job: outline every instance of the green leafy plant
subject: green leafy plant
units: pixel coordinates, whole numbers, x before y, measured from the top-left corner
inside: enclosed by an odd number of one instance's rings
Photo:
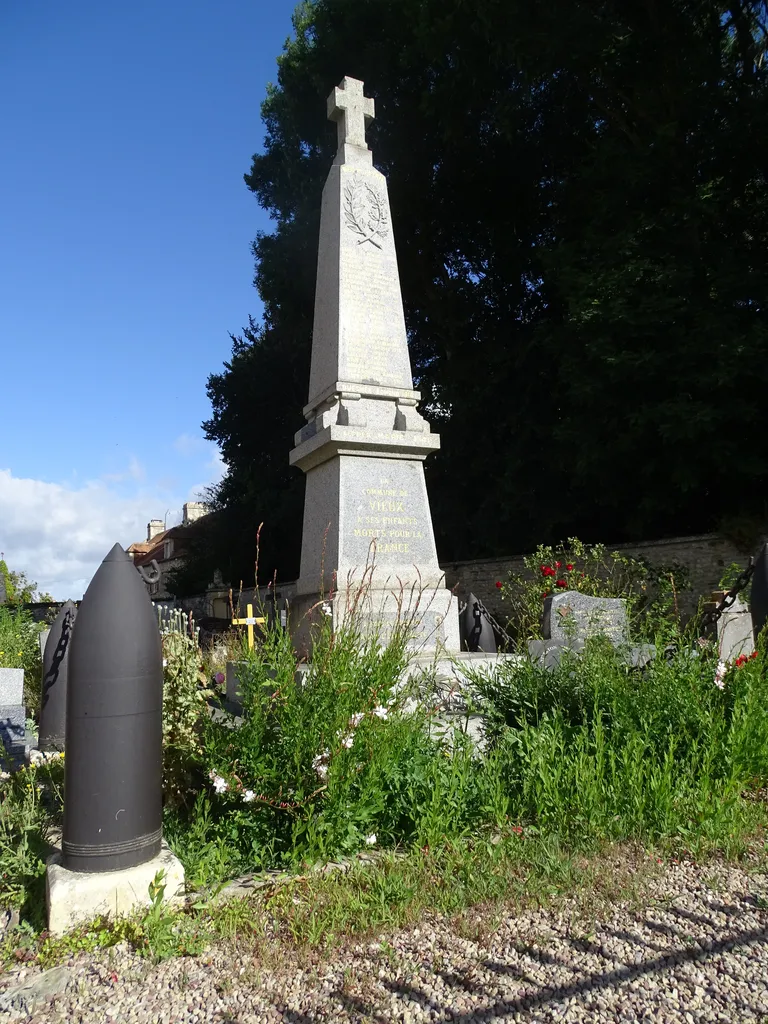
[[[732,562],[723,572],[718,583],[718,590],[729,591],[736,583],[741,573],[745,570],[746,566],[736,562]],[[740,592],[739,597],[742,602],[749,604],[751,597],[751,580]]]
[[[184,804],[193,792],[202,753],[202,726],[207,713],[206,701],[214,692],[208,687],[199,642],[199,632],[191,617],[180,611],[173,611],[166,621],[161,620],[161,632],[164,672],[163,707],[163,789],[165,801],[170,805]]]
[[[716,653],[682,645],[674,656],[656,659],[641,674],[630,670],[610,644],[590,643],[583,655],[565,659],[556,669],[547,671],[530,661],[504,668],[480,685],[491,714],[491,752],[507,781],[511,815],[574,843],[639,838],[648,841],[716,842],[728,846],[751,815],[740,794],[768,775],[768,717],[764,709],[768,688],[762,656],[743,660],[718,683]]]
[[[33,719],[39,715],[41,696],[42,674],[42,660],[39,643],[39,635],[44,626],[34,621],[30,613],[16,605],[0,605],[0,667],[24,669],[24,702]]]
[[[60,825],[63,805],[63,789],[64,767],[62,754],[41,765],[30,765],[11,773],[2,773],[0,780],[0,906],[18,908],[40,927],[42,923],[41,913],[44,906],[44,884],[45,860],[50,851],[49,842],[53,828]]]
[[[201,952],[207,940],[205,934],[184,915],[175,911],[164,902],[166,885],[164,871],[158,870],[148,888],[150,907],[138,918],[123,926],[125,936],[141,954],[150,954],[157,962],[179,955],[196,955]]]

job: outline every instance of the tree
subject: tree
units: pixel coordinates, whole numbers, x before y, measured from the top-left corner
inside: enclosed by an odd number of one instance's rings
[[[16,605],[39,602],[52,602],[53,598],[47,592],[37,592],[37,583],[28,579],[25,573],[18,571],[13,571],[9,569],[2,553],[0,553],[0,603],[6,603],[10,605]]]
[[[307,391],[320,194],[335,147],[335,129],[325,118],[324,98],[345,74],[363,79],[378,113],[368,134],[375,161],[388,177],[414,375],[429,418],[442,435],[442,450],[426,464],[440,556],[451,558],[507,553],[570,534],[615,541],[713,528],[733,507],[763,515],[768,437],[758,417],[768,374],[765,295],[767,207],[766,4],[636,0],[595,3],[577,0],[532,6],[511,0],[318,0],[297,7],[294,36],[278,61],[278,85],[269,89],[262,110],[267,132],[263,153],[256,155],[245,183],[276,221],[275,231],[255,239],[256,283],[266,316],[233,340],[233,358],[207,385],[214,412],[203,428],[220,445],[229,470],[215,497],[241,525],[233,534],[245,565],[252,567],[255,525],[265,520],[262,568],[289,577],[297,572],[303,480],[286,462]]]

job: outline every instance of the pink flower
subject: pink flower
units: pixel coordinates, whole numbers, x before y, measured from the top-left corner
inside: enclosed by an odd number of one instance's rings
[[[222,685],[225,681],[225,675],[221,672],[217,672],[214,677],[217,684]]]

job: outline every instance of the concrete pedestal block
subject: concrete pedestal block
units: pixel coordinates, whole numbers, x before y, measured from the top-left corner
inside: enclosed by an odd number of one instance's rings
[[[332,617],[333,628],[337,629],[346,621],[353,621],[362,634],[376,634],[383,647],[388,643],[396,623],[411,623],[409,649],[417,655],[429,652],[428,658],[447,654],[458,655],[460,650],[458,600],[450,591],[441,587],[424,587],[421,593],[410,590],[399,593],[393,590],[373,589],[353,591],[339,590],[331,600],[321,602],[315,594],[297,594],[291,606],[291,630],[295,648],[301,656],[311,658],[311,630],[323,621],[324,616]]]
[[[151,904],[148,888],[158,871],[163,870],[165,887],[164,902],[177,905],[183,902],[185,877],[182,865],[163,839],[159,855],[150,860],[130,868],[111,872],[86,873],[70,871],[62,866],[60,852],[53,854],[47,861],[46,898],[49,932],[59,937],[76,926],[101,915],[110,916],[127,915],[136,909],[148,908]]]

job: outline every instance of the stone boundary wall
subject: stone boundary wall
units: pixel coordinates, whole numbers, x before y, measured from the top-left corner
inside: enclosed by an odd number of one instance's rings
[[[750,555],[757,552],[740,550],[734,543],[715,533],[631,544],[605,545],[607,551],[617,550],[626,554],[646,557],[652,563],[680,563],[687,568],[692,589],[680,595],[680,606],[684,617],[695,613],[700,596],[707,596],[715,589],[725,569],[734,562],[746,567]],[[509,607],[501,599],[496,582],[505,580],[509,572],[521,572],[524,568],[523,555],[441,563],[448,588],[455,589],[461,601],[472,592],[484,602],[489,611],[503,624],[508,616]],[[223,598],[229,592],[218,588],[207,593],[184,598],[152,602],[166,607],[192,611],[196,621],[211,616],[213,598]],[[25,604],[36,621],[41,622],[54,618],[63,602]],[[295,581],[287,581],[277,588],[282,599],[291,600],[295,591]],[[254,588],[243,590],[240,605],[243,616],[247,602],[257,604]],[[267,587],[260,589],[262,598],[267,595]]]
[[[605,544],[606,550],[641,556],[656,564],[679,563],[687,568],[692,589],[680,594],[680,607],[684,618],[696,612],[700,596],[707,597],[715,589],[726,568],[734,562],[746,567],[750,555],[757,552],[740,550],[734,543],[716,533],[629,544]],[[441,563],[448,587],[454,589],[462,601],[472,592],[485,603],[491,613],[503,624],[508,617],[509,606],[502,601],[496,582],[505,580],[510,572],[521,572],[524,568],[523,555]],[[161,603],[191,611],[198,620],[210,614],[210,593]],[[295,590],[295,581],[288,581],[278,586],[278,592],[283,599],[291,600]],[[254,589],[243,590],[240,606],[242,615],[249,600],[256,605]],[[266,596],[267,588],[260,588],[262,597]]]
[[[690,616],[696,611],[700,596],[707,596],[715,589],[726,568],[734,562],[745,567],[753,551],[744,552],[724,537],[714,534],[704,534],[631,544],[605,544],[606,551],[619,551],[625,554],[645,557],[653,564],[679,563],[687,568],[692,589],[680,594],[680,606],[684,616]],[[508,617],[509,607],[502,601],[496,582],[505,580],[510,572],[518,573],[524,569],[523,556],[519,556],[441,563],[449,587],[454,587],[461,600],[471,592],[486,604],[490,612],[502,622]]]

